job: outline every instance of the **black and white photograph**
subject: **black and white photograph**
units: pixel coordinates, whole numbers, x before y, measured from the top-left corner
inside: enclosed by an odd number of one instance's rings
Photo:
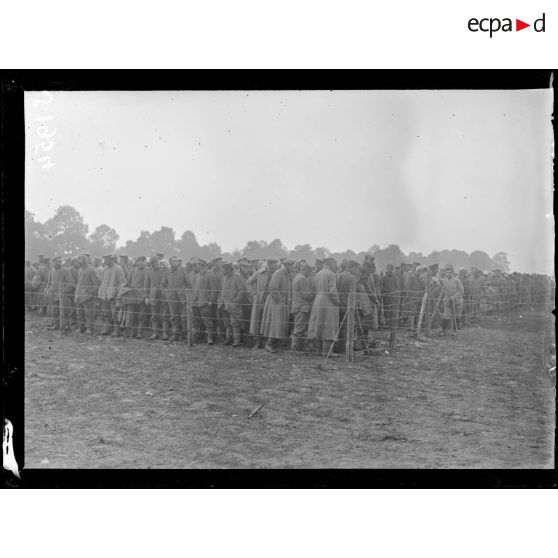
[[[25,90],[25,252],[24,299],[25,469],[554,469],[555,388],[554,257],[552,87],[532,89],[328,90]]]

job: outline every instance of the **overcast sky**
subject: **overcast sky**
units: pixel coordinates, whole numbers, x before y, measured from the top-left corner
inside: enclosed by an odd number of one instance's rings
[[[226,251],[244,247],[247,241],[281,239],[288,248],[307,243],[335,250],[366,250],[373,245],[397,244],[405,251],[429,252],[442,249],[483,250],[492,256],[499,251],[508,252],[514,270],[553,272],[552,159],[552,90],[520,91],[222,92],[53,92],[51,103],[43,92],[26,93],[26,206],[41,222],[51,217],[60,205],[75,206],[92,230],[103,222],[117,229],[121,244],[137,238],[141,230],[155,231],[164,225],[174,228],[178,238],[186,230],[193,230],[201,244],[216,242]],[[38,133],[48,135],[56,128],[48,154],[55,166],[46,170],[33,151],[43,154]]]

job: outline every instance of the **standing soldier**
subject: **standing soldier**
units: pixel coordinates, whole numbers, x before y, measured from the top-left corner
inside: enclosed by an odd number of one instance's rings
[[[395,329],[398,325],[401,294],[401,286],[399,277],[395,274],[393,264],[388,264],[386,267],[386,272],[383,278],[382,289],[381,287],[382,293],[385,323],[391,329]]]
[[[167,304],[162,289],[162,285],[165,274],[165,270],[160,264],[159,257],[150,257],[150,269],[146,271],[144,288],[145,304],[151,308],[151,316],[152,334],[150,340],[162,338],[162,340],[168,340],[168,323]]]
[[[127,278],[130,270],[129,258],[128,255],[120,255],[118,259],[118,263],[122,269],[126,278]]]
[[[310,277],[312,273],[312,268],[305,262],[300,264],[299,271],[293,280],[292,285],[292,301],[291,312],[294,318],[294,322],[291,345],[291,350],[302,350],[305,338],[307,334],[309,316],[314,296],[313,289]]]
[[[181,334],[187,334],[187,310],[188,290],[191,286],[185,270],[180,268],[177,257],[172,256],[169,261],[170,265],[170,269],[163,279],[162,286],[168,305],[172,330],[171,341],[179,341]]]
[[[224,274],[218,298],[218,309],[222,314],[225,327],[225,345],[230,345],[232,342],[232,347],[239,347],[241,340],[241,331],[242,309],[246,302],[246,297],[245,282],[238,274],[234,273],[233,263],[225,263],[221,265]]]
[[[25,310],[32,310],[34,306],[34,300],[36,297],[34,291],[33,284],[33,280],[35,273],[30,260],[25,260],[24,290],[25,306]]]
[[[143,330],[145,326],[145,302],[144,289],[146,272],[145,268],[146,256],[139,256],[136,260],[136,265],[130,270],[126,285],[132,289],[131,297],[134,301],[132,308],[128,309],[132,317],[132,328],[131,337],[136,338],[143,339]]]
[[[77,310],[77,321],[80,334],[86,333],[93,336],[95,329],[96,305],[96,300],[100,283],[94,268],[90,263],[88,258],[84,253],[76,259],[80,268],[78,275],[77,285],[74,300]]]
[[[247,280],[247,289],[252,290],[254,294],[252,299],[252,303],[250,319],[250,334],[256,338],[255,348],[262,348],[262,338],[260,333],[263,311],[269,291],[269,285],[272,275],[277,269],[278,260],[274,259],[268,259],[266,267],[262,267],[254,272],[251,277]]]
[[[254,271],[253,266],[249,259],[244,257],[238,261],[239,267],[239,275],[243,281],[246,294],[242,306],[241,334],[244,339],[245,344],[249,335],[250,325],[250,320],[253,297],[255,292],[252,286],[247,283]]]
[[[322,355],[326,355],[332,342],[336,337],[339,325],[339,298],[336,285],[336,274],[335,276],[336,263],[333,258],[326,258],[324,261],[324,268],[317,273],[314,278],[314,286],[316,293],[312,306],[309,319],[308,332],[308,339],[321,341],[322,345]]]
[[[120,287],[125,284],[126,280],[123,272],[120,266],[116,264],[116,256],[111,254],[104,256],[104,261],[106,265],[99,290],[99,297],[102,307],[102,315],[104,323],[104,328],[100,335],[109,335],[112,331],[112,336],[116,337],[120,337],[120,325],[118,319],[117,297]]]
[[[444,308],[442,324],[442,334],[445,335],[453,319],[456,322],[450,326],[460,328],[461,316],[463,305],[463,286],[460,279],[454,275],[454,270],[452,265],[446,265],[446,278],[443,280],[442,287],[444,299]]]
[[[355,260],[348,260],[344,266],[344,270],[339,273],[337,277],[337,291],[339,299],[339,315],[340,331],[337,344],[336,352],[341,353],[346,353],[346,345],[348,340],[352,342],[354,339],[354,326],[356,302],[356,298],[357,276],[360,272],[360,266]]]
[[[196,322],[195,331],[196,338],[200,337],[201,325],[205,326],[207,337],[207,345],[213,345],[215,341],[216,331],[216,325],[213,317],[214,313],[211,305],[217,302],[213,299],[214,293],[208,271],[207,263],[203,260],[199,259],[197,262],[198,274],[193,293],[193,309]]]
[[[290,259],[284,259],[281,267],[273,274],[268,287],[269,295],[266,299],[262,316],[262,320],[260,331],[263,337],[268,339],[265,348],[268,352],[276,353],[279,341],[287,338],[288,334],[288,328],[290,304],[291,292],[291,278],[294,265],[294,261]]]
[[[69,316],[72,306],[72,296],[75,286],[72,275],[69,269],[62,266],[62,258],[60,256],[53,258],[54,268],[50,271],[46,292],[49,297],[51,305],[52,324],[47,329],[60,330],[64,335],[69,329]]]
[[[37,291],[36,306],[37,306],[39,315],[45,315],[47,311],[47,307],[49,306],[49,300],[45,291],[49,280],[50,270],[50,258],[39,255],[39,267],[37,272],[37,276],[34,280],[37,285]]]
[[[221,269],[220,264],[222,260],[221,258],[216,258],[209,262],[208,279],[210,284],[211,296],[210,311],[212,319],[214,323],[214,327],[216,334],[216,338],[218,338],[220,333],[224,333],[224,324],[222,318],[221,312],[218,308],[217,302],[221,286],[221,283],[224,275]]]

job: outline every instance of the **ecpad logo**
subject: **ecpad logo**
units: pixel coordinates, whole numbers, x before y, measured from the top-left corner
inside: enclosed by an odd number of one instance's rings
[[[480,19],[472,18],[468,20],[468,29],[472,32],[489,32],[489,36],[491,39],[493,34],[499,31],[506,32],[513,32],[512,18],[484,18]],[[543,13],[541,17],[533,22],[533,28],[535,32],[545,32],[545,13]],[[519,19],[515,19],[515,32],[520,31],[528,27],[532,25]]]

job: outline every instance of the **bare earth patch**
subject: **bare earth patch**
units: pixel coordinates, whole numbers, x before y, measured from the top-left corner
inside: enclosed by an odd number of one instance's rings
[[[398,350],[386,355],[388,332],[377,332],[381,356],[358,356],[348,365],[343,357],[329,360],[324,372],[316,367],[322,360],[316,355],[281,351],[273,356],[262,350],[199,345],[190,349],[184,344],[80,336],[74,331],[66,339],[45,329],[47,319],[31,315],[26,316],[25,404],[26,422],[25,467],[30,468],[504,468],[552,468],[554,464],[555,377],[548,373],[549,349],[554,341],[552,316],[533,312],[518,318],[460,331],[458,339],[433,337],[432,342],[416,345],[410,334],[400,334]]]

